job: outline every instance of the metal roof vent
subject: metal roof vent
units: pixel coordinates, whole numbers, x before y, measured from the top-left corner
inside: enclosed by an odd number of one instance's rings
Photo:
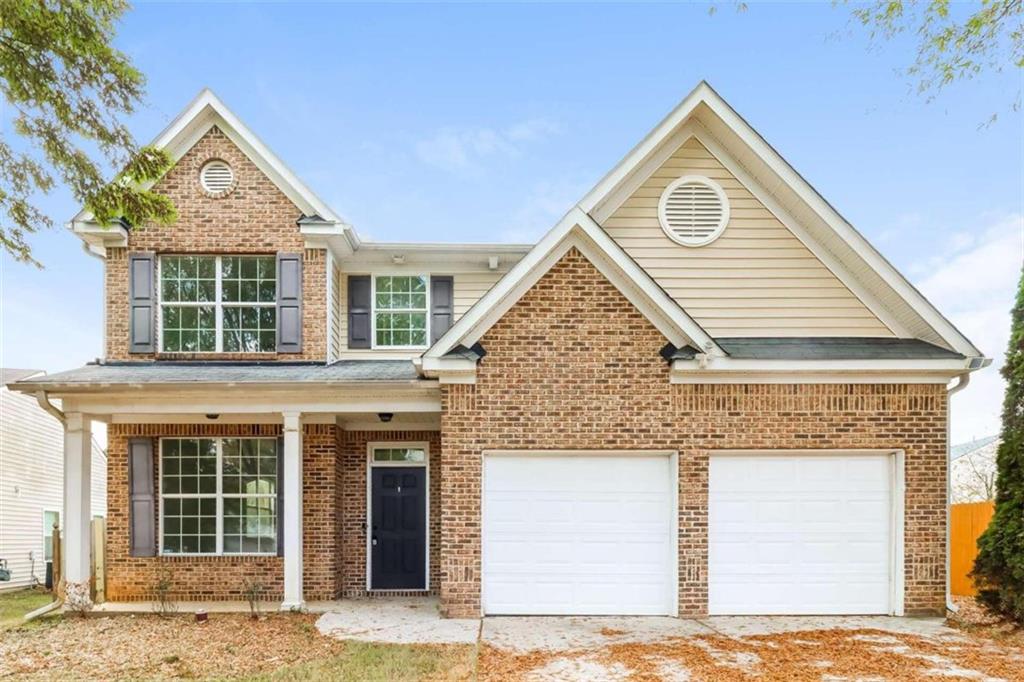
[[[209,195],[216,197],[222,196],[228,193],[234,187],[234,175],[230,166],[225,162],[218,159],[214,159],[209,161],[203,165],[200,171],[200,181],[203,188]]]
[[[658,206],[658,216],[661,227],[672,240],[682,245],[693,247],[705,245],[717,239],[725,229],[729,219],[729,205],[727,197],[722,187],[709,178],[701,176],[683,176],[670,183],[661,196]]]

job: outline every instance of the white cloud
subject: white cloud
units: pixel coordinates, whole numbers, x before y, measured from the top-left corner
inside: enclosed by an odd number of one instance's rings
[[[479,171],[483,163],[490,159],[508,159],[523,156],[525,145],[540,141],[560,132],[561,127],[549,119],[537,118],[520,122],[503,129],[483,127],[477,128],[442,128],[429,137],[415,143],[415,150],[419,159],[425,163],[450,172],[470,173]]]
[[[1009,315],[1024,260],[1024,214],[1011,214],[994,220],[990,226],[973,234],[955,234],[950,240],[947,255],[931,259],[913,269],[925,273],[917,286],[983,353],[994,359],[991,366],[972,375],[970,385],[953,397],[951,405],[952,441],[956,443],[999,432],[999,417],[1005,384],[998,371],[1002,365],[1009,336]]]
[[[509,214],[508,221],[500,230],[500,241],[516,243],[535,243],[575,204],[589,187],[583,181],[560,180],[537,183],[525,199],[517,204],[517,208]]]

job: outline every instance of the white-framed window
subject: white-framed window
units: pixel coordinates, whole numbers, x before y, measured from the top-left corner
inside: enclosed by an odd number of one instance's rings
[[[55,527],[59,528],[60,518],[60,512],[53,510],[43,510],[43,554],[44,562],[53,560],[54,545],[53,544],[53,533]]]
[[[276,350],[276,257],[263,255],[243,256],[168,255],[159,257],[160,304],[159,308],[160,352],[242,352],[249,353],[272,352]]]
[[[277,438],[161,438],[160,445],[160,545],[162,554],[277,554]]]
[[[373,327],[373,347],[378,349],[397,348],[428,348],[429,330],[429,275],[374,275],[372,279]]]
[[[374,445],[371,449],[373,463],[392,463],[421,464],[426,462],[426,448],[419,446],[397,446],[393,445],[379,446]]]

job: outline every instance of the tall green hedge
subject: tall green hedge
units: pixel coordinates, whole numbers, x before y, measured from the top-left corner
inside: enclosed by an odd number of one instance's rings
[[[997,473],[995,511],[992,521],[978,541],[979,552],[972,575],[979,587],[979,600],[993,610],[1024,624],[1024,273],[1023,271],[1014,307],[1011,313],[1011,330],[1005,365],[1001,371],[1008,384],[1003,406],[1001,441],[997,454]]]

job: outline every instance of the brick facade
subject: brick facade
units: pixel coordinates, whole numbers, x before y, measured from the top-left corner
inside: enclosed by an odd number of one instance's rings
[[[178,220],[170,225],[149,225],[129,230],[127,248],[108,248],[105,264],[106,360],[154,360],[155,354],[129,353],[128,252],[149,251],[167,254],[275,254],[279,252],[303,253],[303,345],[301,353],[219,354],[164,354],[160,359],[208,359],[325,360],[327,344],[327,291],[326,250],[306,249],[296,221],[302,213],[253,162],[235,146],[223,132],[214,126],[167,173],[153,189],[171,198],[178,212]],[[234,188],[223,197],[213,198],[204,191],[199,182],[200,168],[210,159],[222,159],[231,166],[236,180]]]
[[[151,600],[154,586],[165,566],[173,572],[173,598],[182,600],[244,599],[243,580],[259,580],[268,589],[268,599],[281,600],[283,588],[283,559],[275,556],[133,557],[129,556],[129,542],[127,442],[130,437],[213,437],[280,436],[282,427],[272,424],[159,424],[123,425],[111,424],[108,433],[108,481],[106,571],[107,598],[112,601]],[[336,496],[334,470],[336,455],[334,425],[305,425],[303,435],[304,520],[303,529],[303,568],[306,599],[330,599],[336,596],[337,529],[334,508]],[[154,445],[154,476],[158,476],[159,449]]]
[[[436,548],[440,545],[439,506],[440,477],[436,469],[440,456],[440,440],[438,432],[347,432],[329,424],[310,424],[303,427],[303,557],[304,595],[307,600],[335,599],[339,596],[362,596],[366,594],[366,557],[365,546],[367,442],[425,441],[430,445],[430,545]],[[257,557],[210,556],[206,557],[129,557],[127,440],[134,437],[212,437],[281,436],[279,424],[111,424],[108,433],[108,476],[106,572],[107,598],[112,601],[149,600],[165,566],[172,571],[174,587],[172,597],[177,600],[243,600],[243,580],[259,580],[268,590],[268,599],[281,600],[283,588],[283,559],[275,556]],[[430,585],[437,586],[439,562],[437,551],[431,554]],[[154,475],[158,476],[158,447],[154,447]]]
[[[481,342],[488,353],[478,367],[476,384],[442,384],[441,521],[441,596],[443,613],[454,618],[480,614],[481,543],[480,502],[482,451],[489,448],[664,449],[679,451],[679,613],[684,616],[702,616],[707,610],[707,558],[708,452],[715,449],[903,448],[906,452],[905,540],[905,606],[907,613],[938,613],[944,609],[945,477],[947,395],[943,385],[854,384],[672,385],[668,366],[658,354],[666,339],[575,248],[569,252],[486,333]]]

